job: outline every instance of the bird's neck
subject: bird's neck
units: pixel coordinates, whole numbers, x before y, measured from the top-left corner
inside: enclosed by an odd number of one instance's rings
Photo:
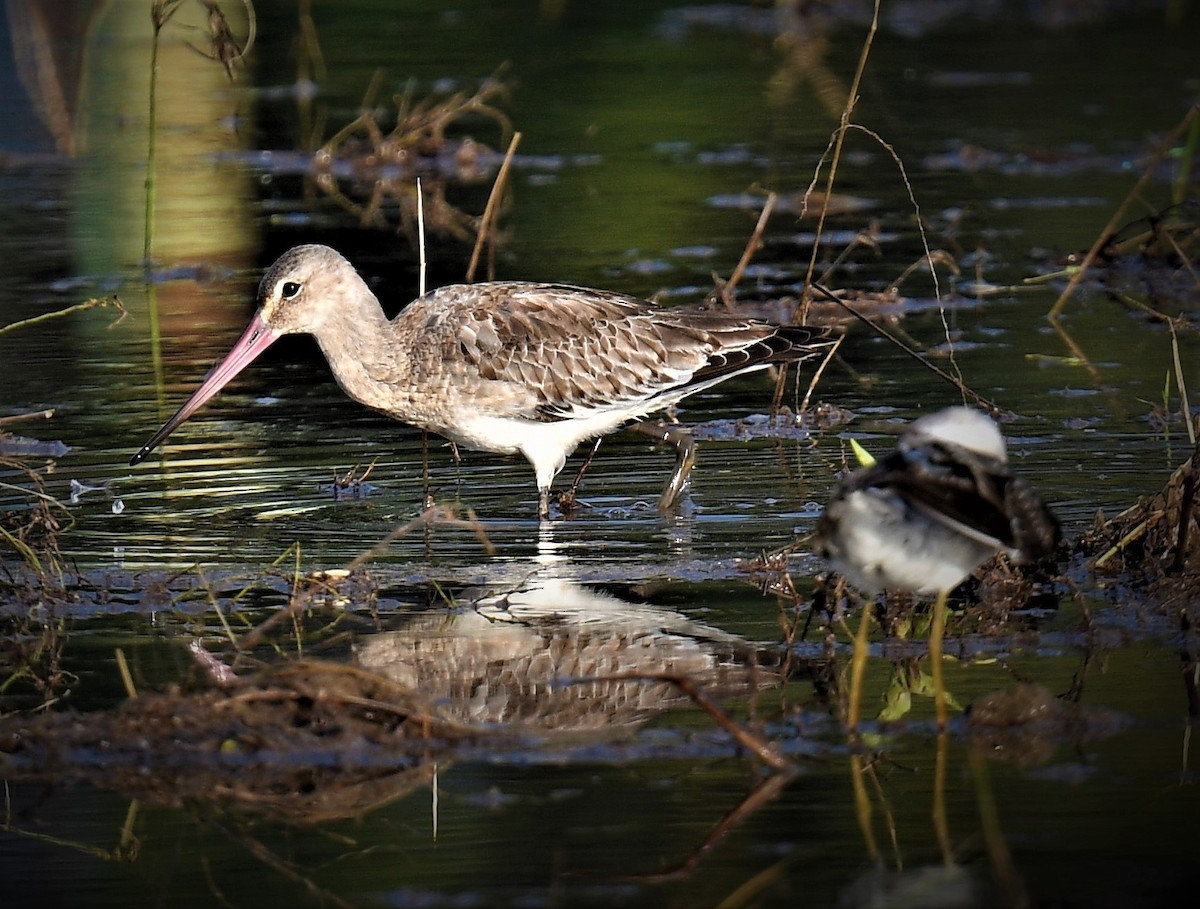
[[[396,343],[393,323],[389,322],[377,300],[363,283],[360,293],[354,295],[351,304],[339,310],[337,317],[326,322],[314,335],[338,383],[348,395],[366,406],[391,412],[397,402],[396,378],[407,373],[407,350],[405,345]]]

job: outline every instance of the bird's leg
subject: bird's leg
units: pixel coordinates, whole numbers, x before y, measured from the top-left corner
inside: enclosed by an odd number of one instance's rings
[[[666,512],[674,506],[684,490],[696,458],[694,440],[688,430],[683,426],[662,421],[640,422],[629,427],[635,431],[650,436],[660,443],[670,443],[676,447],[676,464],[671,477],[659,499],[659,509]]]
[[[434,507],[438,491],[431,486],[429,451],[429,434],[428,430],[422,430],[422,466],[423,488],[422,511],[428,511]],[[428,535],[430,525],[426,524],[426,534]]]
[[[559,495],[558,502],[561,510],[568,514],[573,512],[577,504],[577,492],[584,475],[591,464],[603,438],[599,436],[595,440],[591,450],[580,467],[573,482],[567,491]]]
[[[548,485],[545,487],[539,487],[539,509],[538,513],[539,519],[545,520],[550,517],[550,489]]]
[[[451,439],[449,443],[452,459],[455,470],[455,481],[456,497],[461,497],[462,493],[461,456],[457,444]]]

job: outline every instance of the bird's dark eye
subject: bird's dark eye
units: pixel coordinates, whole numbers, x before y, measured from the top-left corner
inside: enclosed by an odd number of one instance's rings
[[[285,300],[294,298],[300,293],[302,286],[300,283],[289,281],[282,283],[281,290],[281,299]]]

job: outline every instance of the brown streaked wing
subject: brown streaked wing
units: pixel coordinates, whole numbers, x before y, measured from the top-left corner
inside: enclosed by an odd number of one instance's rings
[[[547,415],[562,415],[575,410],[635,403],[687,382],[721,343],[712,328],[734,329],[733,319],[705,314],[686,315],[658,309],[636,298],[568,286],[515,284],[495,286],[504,296],[492,296],[486,304],[464,311],[458,334],[459,351],[484,378],[524,384],[537,396],[538,410]],[[763,335],[765,327],[737,319],[736,331],[748,335],[747,343]]]

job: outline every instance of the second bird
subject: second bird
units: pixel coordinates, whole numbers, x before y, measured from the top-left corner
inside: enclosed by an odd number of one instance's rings
[[[136,465],[275,340],[288,333],[313,334],[342,389],[358,402],[471,449],[524,456],[535,469],[541,516],[548,517],[551,483],[579,442],[604,435],[731,377],[779,363],[802,361],[832,343],[822,331],[796,326],[777,326],[732,313],[687,308],[665,309],[638,298],[566,285],[513,282],[495,282],[443,287],[416,300],[391,321],[353,266],[333,248],[306,244],[284,253],[265,274],[258,291],[258,309],[243,335],[186,402],[130,461]]]

